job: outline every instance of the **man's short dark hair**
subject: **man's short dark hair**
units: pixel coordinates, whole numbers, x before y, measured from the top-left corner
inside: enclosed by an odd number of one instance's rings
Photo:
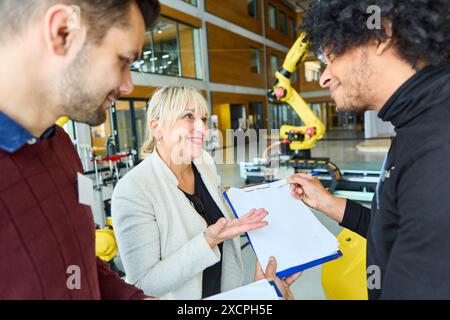
[[[435,65],[450,63],[450,5],[449,0],[336,0],[317,1],[308,8],[302,28],[308,35],[308,39],[311,40],[314,51],[325,48],[332,53],[339,55],[351,48],[365,45],[372,41],[383,41],[387,39],[386,28],[386,22],[391,22],[392,26],[394,45],[402,59],[415,67],[422,62]],[[367,22],[374,12],[367,9],[374,4],[381,9],[381,29],[369,29]]]
[[[97,43],[101,42],[109,29],[114,26],[123,27],[128,26],[130,9],[131,4],[136,2],[144,18],[147,27],[151,27],[156,20],[160,12],[160,7],[159,0],[0,0],[0,39],[10,35],[14,36],[20,33],[28,23],[40,14],[43,14],[51,5],[59,3],[79,7],[82,21],[88,25],[88,40]]]

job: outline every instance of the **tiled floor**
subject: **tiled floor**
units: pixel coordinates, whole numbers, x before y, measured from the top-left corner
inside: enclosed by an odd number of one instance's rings
[[[356,147],[361,141],[344,140],[338,141],[334,139],[354,137],[354,134],[345,132],[333,132],[326,137],[333,140],[319,142],[317,146],[312,153],[312,157],[328,157],[333,162],[342,170],[366,170],[375,171],[379,170],[382,164],[385,154],[381,153],[364,153],[357,150]],[[325,298],[321,283],[321,275],[322,269],[320,266],[305,271],[301,277],[292,287],[292,291],[297,299],[320,300]],[[245,180],[240,177],[239,165],[236,164],[232,165],[218,165],[218,170],[224,185],[227,186],[241,187],[245,184]],[[252,280],[255,267],[255,256],[250,246],[248,246],[243,251],[246,284]],[[338,235],[342,229],[337,223],[320,213],[316,212],[316,216],[334,235]]]

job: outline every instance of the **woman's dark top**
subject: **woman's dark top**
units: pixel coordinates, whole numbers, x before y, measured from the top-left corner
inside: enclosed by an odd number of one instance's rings
[[[191,195],[185,192],[184,193],[195,209],[205,220],[208,226],[216,223],[219,219],[224,217],[222,213],[208,191],[202,179],[200,174],[194,164],[192,164],[195,180],[195,193]],[[222,262],[222,258],[220,261],[204,270],[203,274],[202,291],[202,298],[209,297],[221,293]],[[223,256],[223,242],[218,246],[222,257]]]

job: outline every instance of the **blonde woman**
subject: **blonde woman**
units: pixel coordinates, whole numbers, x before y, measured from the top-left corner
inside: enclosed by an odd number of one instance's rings
[[[144,161],[124,177],[118,184],[114,192],[112,202],[112,216],[119,249],[127,277],[127,281],[143,289],[146,294],[167,299],[200,299],[241,286],[243,278],[243,269],[239,235],[243,233],[263,227],[268,223],[263,220],[268,213],[264,209],[254,210],[240,220],[232,220],[232,214],[223,199],[220,180],[213,160],[202,148],[207,130],[208,111],[204,98],[193,88],[169,86],[158,90],[149,103],[147,140],[143,148],[143,153],[147,156]]]

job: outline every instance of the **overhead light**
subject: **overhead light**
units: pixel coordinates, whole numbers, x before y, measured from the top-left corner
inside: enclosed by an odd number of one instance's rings
[[[167,55],[163,55],[162,57],[163,59],[167,59],[171,57],[170,56],[168,53]]]
[[[160,29],[159,28],[157,32],[159,33],[157,34],[162,34],[162,30]]]
[[[152,58],[151,57],[150,61],[156,61],[159,59],[156,57]]]
[[[145,55],[149,55],[153,52],[151,51],[147,51],[143,53]]]

